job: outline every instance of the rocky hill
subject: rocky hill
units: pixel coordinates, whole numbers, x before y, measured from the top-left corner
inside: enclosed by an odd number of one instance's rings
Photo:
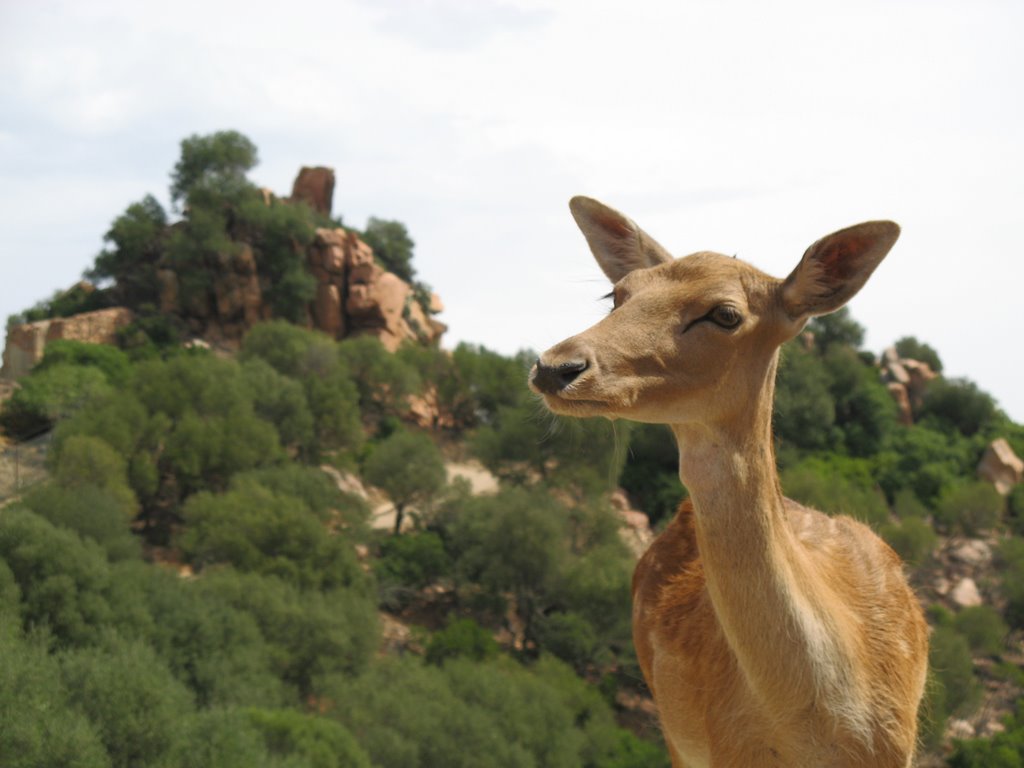
[[[434,292],[425,294],[378,263],[370,246],[353,230],[335,226],[316,227],[309,245],[292,244],[294,259],[315,279],[313,298],[306,307],[304,324],[339,340],[352,335],[369,335],[379,339],[392,352],[406,339],[436,345],[447,327],[434,317],[444,309],[440,299]],[[272,278],[261,270],[260,245],[236,239],[206,262],[203,290],[185,293],[181,285],[192,277],[186,270],[165,256],[155,264],[158,284],[158,311],[192,336],[220,349],[236,350],[246,332],[257,323],[276,316],[266,296]],[[117,343],[119,333],[136,321],[140,307],[117,306],[8,326],[1,376],[10,380],[22,377],[41,359],[47,343],[57,339],[109,344]],[[326,167],[303,167],[297,176],[290,197],[278,198],[270,190],[260,189],[264,206],[307,206],[324,221],[331,215],[335,173]],[[64,295],[91,296],[97,289],[85,280],[70,288]]]

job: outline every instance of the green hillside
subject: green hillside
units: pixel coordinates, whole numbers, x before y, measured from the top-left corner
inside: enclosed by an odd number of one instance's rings
[[[0,508],[0,764],[7,766],[288,766],[639,768],[669,766],[630,643],[630,578],[634,560],[609,494],[620,486],[658,529],[683,497],[671,434],[661,427],[557,419],[544,412],[524,384],[532,351],[509,357],[466,343],[450,351],[410,341],[391,354],[373,337],[333,338],[301,326],[314,295],[296,248],[324,219],[304,205],[266,206],[248,176],[257,150],[238,133],[188,138],[171,180],[176,222],[149,196],[114,220],[105,249],[89,271],[99,290],[43,301],[13,322],[123,305],[137,317],[117,347],[58,340],[0,408],[0,424],[11,443],[50,430],[44,478],[23,487]],[[905,558],[932,625],[932,679],[922,717],[922,764],[996,768],[1024,765],[1024,722],[1013,711],[1024,690],[1024,484],[1004,497],[975,474],[981,456],[996,437],[1024,456],[1024,433],[972,381],[936,377],[902,416],[857,325],[846,311],[811,322],[808,335],[784,347],[776,398],[777,452],[786,495],[832,513],[850,514],[870,524]],[[156,268],[169,262],[184,265],[199,291],[207,269],[242,240],[255,244],[259,268],[271,274],[273,319],[252,326],[234,355],[182,344],[189,329],[159,309]],[[364,236],[382,265],[412,281],[412,241],[399,223],[378,220]],[[965,542],[990,552],[972,566],[982,604],[961,608],[941,586]],[[477,461],[500,481],[497,492],[476,495],[464,480],[448,481],[446,463]],[[898,343],[898,354],[941,372],[940,354],[915,338]],[[948,741],[952,721],[961,736],[980,729],[988,738]],[[374,513],[382,500],[397,513],[382,522]]]

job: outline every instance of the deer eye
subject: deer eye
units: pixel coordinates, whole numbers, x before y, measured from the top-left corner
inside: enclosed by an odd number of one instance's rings
[[[739,311],[734,307],[730,305],[720,305],[710,312],[707,317],[713,322],[723,328],[730,329],[737,327],[741,322],[743,318]]]

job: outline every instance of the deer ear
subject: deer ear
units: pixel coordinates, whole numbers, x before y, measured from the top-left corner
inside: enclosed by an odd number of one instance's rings
[[[609,279],[614,283],[633,270],[647,268],[671,261],[671,255],[632,221],[617,211],[591,198],[576,196],[569,201],[570,211],[584,235],[597,262]]]
[[[782,298],[784,309],[791,318],[801,321],[813,316],[827,314],[841,308],[860,290],[896,241],[900,233],[900,227],[891,221],[872,221],[844,229],[822,238],[809,247],[798,265],[782,284]]]

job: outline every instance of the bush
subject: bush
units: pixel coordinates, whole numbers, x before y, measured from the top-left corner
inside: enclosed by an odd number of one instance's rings
[[[883,524],[878,531],[882,537],[900,556],[908,565],[915,567],[923,563],[931,554],[937,542],[937,536],[931,526],[919,518],[915,517],[909,517],[898,522]]]
[[[121,386],[126,382],[130,373],[131,365],[126,353],[108,344],[98,344],[62,339],[57,339],[47,343],[43,358],[33,370],[37,372],[54,366],[65,365],[93,367],[101,371],[110,385]]]
[[[84,539],[93,541],[101,546],[111,561],[139,558],[141,552],[139,543],[129,528],[130,516],[126,511],[123,499],[101,488],[94,486],[71,488],[49,483],[33,488],[22,500],[23,505],[56,526],[73,531]]]
[[[947,431],[955,430],[966,436],[973,436],[994,422],[999,415],[993,398],[979,389],[975,383],[965,379],[949,379],[939,378],[929,383],[919,415],[921,422],[935,424],[938,428]]]
[[[569,664],[581,672],[598,659],[601,646],[594,628],[587,619],[577,613],[553,613],[544,617],[537,630],[539,642],[542,649]]]
[[[798,342],[790,342],[783,347],[778,368],[774,403],[773,424],[776,437],[785,444],[794,446],[802,450],[819,450],[827,448],[834,438],[835,404],[830,388],[830,377],[819,356],[803,349]]]
[[[1016,629],[1024,628],[1024,538],[1014,537],[1001,542],[998,551],[998,561],[1003,571],[1001,591],[1007,602],[1007,607],[1004,615],[1009,624]]]
[[[49,633],[51,643],[60,648],[96,642],[99,630],[111,622],[112,612],[107,598],[110,588],[110,571],[105,554],[96,543],[83,540],[72,531],[59,529],[40,517],[23,508],[7,507],[0,516],[0,557],[8,566],[22,595],[21,615],[25,626],[38,628]]]
[[[262,735],[269,751],[272,755],[297,758],[310,768],[371,768],[370,760],[353,736],[346,728],[336,721],[291,710],[275,710],[247,709],[247,714],[250,722]]]
[[[72,703],[94,723],[115,768],[162,763],[181,736],[183,720],[190,713],[192,702],[187,690],[176,680],[148,646],[107,635],[102,646],[68,652],[61,659],[62,674]]]
[[[178,539],[184,558],[198,570],[217,564],[229,564],[241,571],[277,576],[300,587],[320,589],[344,586],[363,581],[352,545],[343,537],[329,534],[319,519],[301,499],[277,493],[256,484],[245,483],[223,494],[199,493],[189,498],[181,510],[187,527]]]
[[[973,652],[989,656],[1000,656],[1004,649],[1009,629],[998,612],[990,606],[983,605],[963,608],[955,617],[953,627],[957,632],[967,639]]]
[[[382,588],[397,586],[413,589],[420,589],[451,573],[452,563],[444,547],[444,543],[438,534],[433,532],[421,532],[399,537],[391,537],[382,541],[380,547],[380,556],[375,565],[375,571]]]
[[[96,367],[67,364],[54,364],[23,379],[19,388],[0,407],[0,426],[8,435],[17,440],[27,439],[49,429],[62,419],[68,418],[91,402],[101,398],[110,391],[110,386],[104,373]]]
[[[637,507],[645,511],[653,525],[672,516],[686,493],[678,475],[678,450],[674,437],[669,429],[662,425],[636,424],[630,432],[628,456],[618,481]]]
[[[450,621],[447,627],[432,636],[426,650],[426,662],[436,664],[440,664],[449,659],[458,658],[465,658],[475,661],[484,661],[495,657],[498,652],[498,645],[491,634],[470,618]]]
[[[937,703],[937,710],[947,715],[969,715],[975,710],[981,698],[982,690],[974,675],[974,669],[968,640],[951,628],[938,627],[931,633],[929,663],[940,691]]]
[[[949,487],[939,498],[935,511],[935,522],[948,531],[958,530],[969,536],[974,536],[998,526],[1004,505],[1004,500],[991,484],[981,481],[970,481]]]
[[[354,674],[364,669],[377,646],[379,637],[375,605],[367,595],[355,589],[335,589],[323,592],[302,590],[278,578],[251,574],[240,574],[225,568],[204,578],[197,591],[213,604],[223,604],[252,618],[266,642],[274,673],[293,689],[294,701],[304,701],[315,692],[318,680],[324,676],[337,673]]]
[[[864,460],[855,460],[834,456],[829,458],[811,458],[784,470],[781,475],[782,486],[786,495],[801,503],[831,514],[846,514],[877,527],[888,521],[889,511],[884,496],[874,485],[869,466]]]
[[[7,768],[45,768],[52,765],[67,768],[108,768],[111,764],[97,731],[84,714],[74,708],[68,701],[68,692],[61,677],[59,663],[37,641],[21,639],[20,633],[5,625],[0,631],[0,707],[0,763]]]

